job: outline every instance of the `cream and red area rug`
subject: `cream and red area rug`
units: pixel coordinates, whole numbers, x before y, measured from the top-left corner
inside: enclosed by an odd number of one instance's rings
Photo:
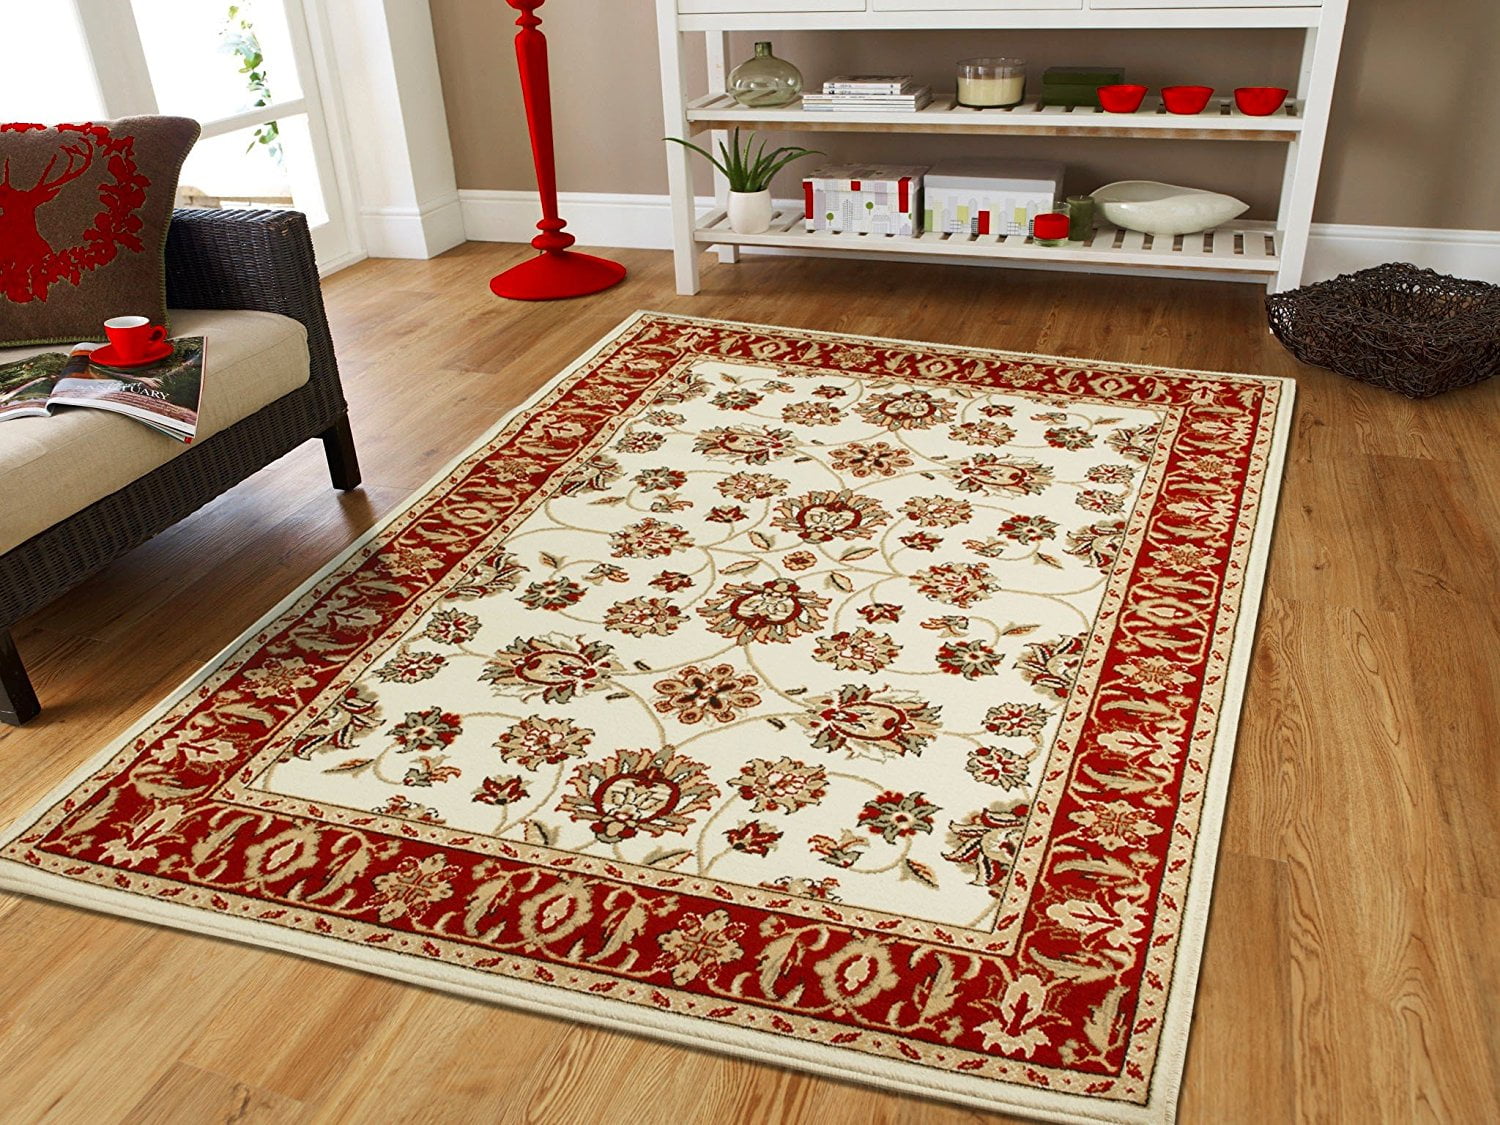
[[[274,612],[130,735],[26,817],[0,850],[0,883],[11,889],[300,953],[444,989],[915,1093],[1074,1121],[1167,1121],[1176,1101],[1240,700],[1290,409],[1291,386],[1279,379],[1160,370],[639,314],[545,388],[406,508]]]

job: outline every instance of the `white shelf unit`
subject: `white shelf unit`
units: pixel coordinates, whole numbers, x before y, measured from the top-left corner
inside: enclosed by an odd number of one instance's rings
[[[741,246],[765,246],[823,254],[899,255],[957,259],[996,259],[1077,269],[1173,269],[1262,280],[1272,292],[1300,285],[1348,0],[657,0],[665,118],[668,134],[686,137],[706,132],[715,143],[731,129],[986,135],[1026,135],[1278,143],[1285,145],[1284,173],[1276,222],[1239,222],[1202,234],[1164,240],[1103,227],[1088,242],[1040,248],[1023,236],[925,234],[911,238],[805,232],[800,211],[778,210],[770,230],[758,235],[735,234],[726,220],[727,185],[716,175],[719,209],[700,219],[693,200],[691,152],[667,144],[678,292],[689,296],[699,289],[699,252],[705,244],[719,247],[720,261],[735,262]],[[725,94],[730,31],[830,30],[844,33],[878,30],[1261,28],[1295,28],[1303,34],[1302,62],[1296,88],[1280,111],[1266,117],[1243,116],[1228,97],[1216,98],[1201,115],[1170,115],[1152,98],[1134,115],[1107,114],[1097,109],[1046,107],[1030,102],[1011,110],[976,110],[954,105],[951,95],[935,89],[935,101],[919,113],[804,111],[799,104],[775,109],[746,109]],[[710,89],[706,94],[687,89],[684,62],[694,33],[705,38]]]
[[[686,115],[691,131],[742,129],[853,132],[1130,137],[1142,138],[1289,141],[1302,132],[1301,104],[1290,97],[1279,112],[1266,116],[1246,116],[1235,108],[1232,98],[1216,98],[1202,114],[1187,116],[1168,113],[1157,98],[1148,98],[1135,114],[1112,114],[1095,107],[1055,107],[1031,102],[1009,109],[975,109],[957,104],[952,95],[935,95],[931,104],[916,112],[807,111],[799,103],[775,109],[747,109],[726,93],[713,93],[689,101]]]
[[[1240,274],[1265,278],[1278,272],[1280,234],[1273,223],[1243,222],[1222,226],[1204,234],[1160,238],[1106,226],[1096,228],[1091,239],[1058,247],[1038,247],[1025,235],[923,233],[914,237],[806,232],[802,209],[778,208],[767,232],[742,235],[730,230],[726,211],[721,208],[698,220],[694,234],[696,243],[723,246],[767,246],[835,253],[851,251],[866,254],[923,255],[963,259],[1003,257],[1038,265],[1164,268]]]

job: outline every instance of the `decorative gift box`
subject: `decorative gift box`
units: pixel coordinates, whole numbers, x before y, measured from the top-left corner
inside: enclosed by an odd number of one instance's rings
[[[821,165],[804,179],[806,229],[811,232],[849,233],[912,237],[921,232],[921,201],[925,166],[849,165]]]
[[[1064,166],[1058,162],[981,158],[945,161],[931,169],[924,180],[925,230],[946,233],[996,234],[1028,234],[1035,215],[1052,211],[1054,202],[1061,197]]]

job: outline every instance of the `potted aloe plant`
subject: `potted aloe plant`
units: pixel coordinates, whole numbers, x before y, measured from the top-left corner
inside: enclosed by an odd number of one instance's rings
[[[762,233],[768,229],[773,215],[769,185],[777,172],[796,159],[821,152],[793,146],[783,146],[767,152],[765,139],[748,138],[742,147],[739,129],[734,129],[730,144],[720,143],[719,149],[722,159],[691,142],[674,137],[664,138],[703,155],[727,178],[729,189],[728,214],[731,230],[743,234]]]

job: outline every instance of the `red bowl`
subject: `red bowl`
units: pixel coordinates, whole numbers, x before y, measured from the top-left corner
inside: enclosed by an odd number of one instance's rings
[[[1133,113],[1138,110],[1148,90],[1147,86],[1132,84],[1116,84],[1102,86],[1097,89],[1098,102],[1105,111],[1113,113]]]
[[[1241,87],[1234,91],[1235,104],[1244,115],[1263,116],[1275,113],[1284,105],[1289,93],[1289,89],[1274,87]]]
[[[1212,87],[1192,85],[1166,86],[1160,92],[1167,111],[1175,114],[1192,115],[1201,113],[1206,107],[1214,91]]]

